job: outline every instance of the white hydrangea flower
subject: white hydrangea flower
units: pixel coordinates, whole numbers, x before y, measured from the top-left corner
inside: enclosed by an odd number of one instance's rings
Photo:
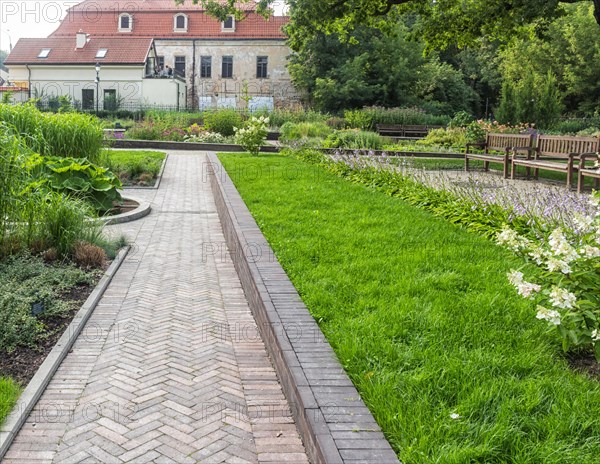
[[[558,308],[565,309],[573,309],[576,304],[576,296],[572,293],[565,289],[561,288],[557,286],[553,286],[550,295],[550,300],[553,306]]]
[[[548,258],[546,265],[549,271],[552,272],[560,271],[564,274],[568,274],[571,273],[571,269],[567,262],[553,257]]]
[[[542,248],[537,245],[533,245],[530,251],[529,255],[534,261],[537,265],[541,265],[546,257],[546,254]]]
[[[504,225],[501,232],[497,233],[496,239],[498,244],[503,245],[515,252],[530,245],[529,240],[524,237],[519,236],[516,231],[512,230],[508,226]]]
[[[523,277],[524,277],[522,272],[511,269],[511,270],[508,274],[507,272],[508,279],[511,284],[516,287],[524,282]]]
[[[576,250],[569,244],[562,231],[559,227],[550,234],[549,240],[549,244],[552,249],[552,253],[556,256],[562,257],[567,263],[576,259],[579,257]]]
[[[536,318],[542,320],[546,320],[554,325],[560,325],[561,321],[561,317],[559,312],[554,310],[550,310],[544,307],[537,305],[537,311]]]
[[[600,248],[588,245],[586,245],[580,249],[579,253],[584,257],[590,259],[588,258],[600,257]]]
[[[460,418],[461,416],[459,414],[455,413],[451,413],[450,416],[451,419],[456,420]]]
[[[599,195],[591,194],[589,198],[589,204],[592,206],[597,208],[600,207],[600,197]]]
[[[583,233],[587,233],[591,231],[594,221],[594,217],[584,215],[577,212],[574,216],[573,220],[578,230]]]
[[[597,342],[595,341],[600,341],[600,331],[597,329],[596,329],[591,333],[592,341]]]

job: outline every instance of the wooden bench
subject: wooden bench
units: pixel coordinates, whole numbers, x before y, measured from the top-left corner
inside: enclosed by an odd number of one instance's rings
[[[376,124],[377,131],[380,135],[389,136],[403,136],[404,132],[403,125],[393,124]]]
[[[580,161],[578,169],[578,184],[577,189],[578,193],[582,193],[584,188],[584,177],[590,177],[594,178],[594,187],[596,190],[600,190],[600,168],[590,168],[585,166],[587,160],[592,159],[596,161],[596,163],[600,162],[600,157],[597,153],[595,154],[585,154],[580,156]]]
[[[533,134],[518,134],[488,133],[486,136],[486,141],[482,143],[467,143],[465,150],[465,171],[469,171],[469,160],[479,160],[484,162],[484,171],[489,171],[489,162],[499,163],[503,165],[503,172],[504,178],[508,178],[508,172],[510,161],[510,154],[516,151],[526,152],[529,158],[533,149],[533,143],[534,139]],[[478,147],[484,150],[484,154],[478,153],[470,153],[470,147]],[[497,152],[496,154],[489,152]]]
[[[540,135],[537,140],[536,148],[533,157],[529,156],[523,159],[513,156],[511,164],[511,178],[515,178],[516,166],[523,166],[527,168],[527,177],[530,177],[530,169],[534,168],[534,178],[537,179],[540,169],[553,171],[564,172],[567,174],[567,188],[571,188],[573,173],[579,168],[574,164],[583,154],[594,154],[598,152],[600,139],[597,137],[581,137]]]

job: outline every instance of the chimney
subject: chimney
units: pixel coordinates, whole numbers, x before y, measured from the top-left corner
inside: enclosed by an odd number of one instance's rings
[[[76,35],[76,49],[80,49],[84,48],[88,40],[88,35],[81,30],[79,30],[79,31]]]

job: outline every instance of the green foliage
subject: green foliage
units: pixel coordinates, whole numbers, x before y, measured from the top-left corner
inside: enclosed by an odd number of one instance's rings
[[[593,134],[593,132],[598,131],[598,128],[600,128],[600,118],[587,118],[583,119],[568,119],[557,122],[552,128],[552,130],[561,134],[575,135],[580,133],[583,131],[591,130]]]
[[[284,268],[331,345],[402,462],[418,463],[515,462],[574,463],[596,461],[600,448],[600,423],[594,418],[600,415],[600,385],[585,375],[573,372],[562,358],[557,338],[545,333],[526,302],[517,297],[503,277],[507,271],[523,262],[494,244],[407,204],[402,200],[330,175],[322,169],[283,155],[250,156],[225,154],[219,156]],[[377,189],[392,195],[399,184],[379,180]],[[244,176],[248,172],[269,173],[261,176]],[[467,216],[469,207],[455,206]],[[419,203],[419,192],[414,192],[412,202]],[[307,152],[316,159],[322,156],[317,152]],[[344,179],[352,180],[353,172],[348,172]],[[374,179],[364,178],[365,186]]]
[[[281,127],[279,140],[285,142],[297,141],[299,140],[313,138],[324,138],[334,130],[328,125],[322,122],[302,122],[298,123],[286,122]]]
[[[27,164],[32,173],[35,180],[30,188],[47,187],[53,191],[65,194],[67,197],[85,200],[95,209],[100,212],[106,212],[113,208],[117,202],[122,199],[117,189],[122,187],[121,181],[111,172],[106,168],[95,165],[86,159],[66,158],[34,155],[28,160]]]
[[[474,120],[473,116],[468,113],[464,111],[459,111],[461,112],[456,113],[450,121],[447,128],[465,128],[469,126]]]
[[[394,124],[417,125],[445,125],[449,123],[450,118],[443,115],[436,115],[428,113],[424,110],[416,107],[397,108],[367,107],[359,110],[348,110],[344,112],[344,117],[349,127],[356,128],[363,130],[375,130],[377,124]]]
[[[253,155],[258,156],[260,150],[266,139],[268,132],[269,119],[263,116],[258,117],[253,117],[247,122],[243,128],[234,127],[235,135],[235,142],[243,147],[247,151]]]
[[[23,139],[29,148],[43,155],[71,157],[85,157],[94,162],[98,161],[103,144],[103,134],[102,127],[98,119],[93,116],[76,113],[61,113],[57,114],[43,113],[36,109],[34,105],[28,104],[15,106],[0,104],[0,120],[14,128],[16,132],[23,135]]]
[[[467,130],[459,127],[460,128],[454,128],[442,129],[444,128],[430,130],[424,139],[418,141],[418,145],[429,146],[438,146],[463,150],[466,144],[469,140],[467,134]]]
[[[554,75],[550,73],[543,77],[528,73],[517,83],[509,82],[504,83],[499,107],[496,114],[498,122],[511,124],[522,123],[533,123],[541,129],[547,129],[553,127],[559,119],[562,109],[561,98]]]
[[[74,304],[66,301],[60,297],[65,291],[79,284],[92,283],[93,274],[87,274],[73,266],[65,265],[58,267],[47,266],[41,259],[25,255],[19,255],[6,258],[0,261],[0,351],[4,356],[19,346],[34,347],[36,342],[46,333],[43,318],[48,315],[63,315],[74,308]],[[37,318],[31,315],[31,304],[42,301],[46,309],[41,318]]]
[[[346,130],[333,131],[323,142],[323,148],[365,149],[380,150],[385,144],[389,142],[388,138],[383,137],[376,133],[368,131],[364,131],[353,129]]]
[[[0,377],[0,426],[4,423],[5,419],[11,412],[21,392],[21,387],[16,382],[9,378],[5,377]]]
[[[114,173],[121,181],[127,185],[137,183],[141,176],[149,177],[146,182],[154,181],[158,175],[165,157],[165,153],[152,151],[140,150],[105,150],[105,164],[110,172]]]
[[[230,136],[234,135],[234,127],[243,127],[243,120],[241,115],[234,109],[225,109],[204,113],[204,125],[207,130],[219,133],[224,136]]]

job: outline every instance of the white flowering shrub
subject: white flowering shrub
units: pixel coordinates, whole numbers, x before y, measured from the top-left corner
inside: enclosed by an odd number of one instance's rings
[[[593,348],[596,358],[600,361],[600,197],[596,191],[589,200],[595,211],[592,215],[577,216],[577,232],[568,237],[560,228],[556,229],[541,243],[535,242],[506,227],[497,236],[497,242],[537,265],[539,270],[535,277],[536,282],[528,282],[521,271],[512,269],[507,278],[521,297],[533,300],[537,303],[537,318],[547,322],[549,327],[556,328],[562,338],[565,351],[575,348]]]
[[[245,128],[234,128],[235,136],[235,142],[253,155],[258,155],[260,149],[267,137],[268,131],[269,118],[264,116],[257,117],[252,117],[246,124]]]

